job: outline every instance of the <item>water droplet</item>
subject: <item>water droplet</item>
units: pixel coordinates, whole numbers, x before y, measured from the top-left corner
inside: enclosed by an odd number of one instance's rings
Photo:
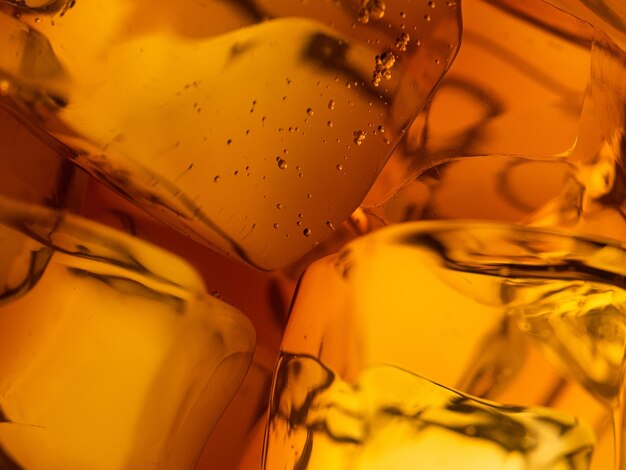
[[[278,223],[274,223],[273,226],[274,229],[278,229],[279,228],[279,224]]]
[[[332,121],[328,120],[330,121],[327,121],[327,126],[329,127],[333,127],[333,125],[334,125]]]
[[[330,110],[334,110],[335,108],[335,104],[336,104],[334,100],[331,99],[328,103],[328,107]]]
[[[228,139],[227,141],[227,145],[231,145],[232,143],[232,139]]]
[[[0,80],[0,95],[7,95],[9,91],[11,86],[9,81],[7,80]]]
[[[358,130],[353,133],[354,139],[355,144],[360,145],[362,144],[365,139],[367,133],[361,130]]]
[[[334,225],[331,223],[333,222],[327,221],[326,224],[330,229],[334,231],[335,229]]]
[[[436,6],[435,1],[432,1],[432,0],[428,2],[428,6],[432,8],[435,8]]]
[[[283,209],[283,205],[281,203],[277,203],[276,206],[276,208],[280,210],[281,209]]]
[[[307,108],[307,110],[306,111],[309,116],[313,116],[314,114],[314,112],[312,108]]]
[[[307,198],[311,199],[312,198],[312,194],[310,193],[308,193],[307,196]]]
[[[428,14],[424,16],[425,21],[430,22],[431,20],[430,14],[429,16]]]
[[[220,181],[220,177],[219,175],[215,175],[213,179],[214,183],[218,183]]]
[[[277,163],[279,168],[284,170],[285,169],[287,168],[287,162],[281,158],[277,158]]]
[[[312,233],[310,229],[309,228],[305,228],[303,231],[304,236],[309,237],[310,237]]]
[[[342,171],[343,169],[343,168],[342,164],[337,164],[336,167],[337,170]]]

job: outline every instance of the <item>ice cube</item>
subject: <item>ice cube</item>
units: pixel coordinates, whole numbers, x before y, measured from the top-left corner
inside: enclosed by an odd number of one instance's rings
[[[59,468],[192,468],[209,433],[233,396],[247,371],[256,339],[250,322],[234,308],[205,293],[201,279],[184,261],[145,242],[68,214],[2,198],[0,202],[0,240],[22,247],[8,256],[1,250],[0,357],[0,459],[28,469]]]

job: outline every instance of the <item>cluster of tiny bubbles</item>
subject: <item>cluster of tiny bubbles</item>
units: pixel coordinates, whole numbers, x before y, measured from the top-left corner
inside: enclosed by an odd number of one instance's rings
[[[365,139],[367,133],[361,130],[356,130],[358,131],[354,131],[353,135],[355,144],[360,145],[362,144]]]
[[[361,0],[361,7],[359,11],[358,17],[358,21],[364,24],[369,23],[370,19],[380,19],[384,17],[386,6],[383,0]]]
[[[389,79],[391,78],[391,70],[395,64],[397,59],[396,55],[391,51],[387,51],[375,57],[375,67],[372,78],[372,84],[378,87],[382,79],[382,78]]]
[[[406,51],[408,45],[410,40],[410,35],[404,32],[400,34],[400,35],[397,39],[395,44],[397,49],[403,52]]]

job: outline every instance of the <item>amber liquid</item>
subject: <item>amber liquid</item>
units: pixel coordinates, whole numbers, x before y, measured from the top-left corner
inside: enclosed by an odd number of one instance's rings
[[[392,184],[380,178],[379,199],[373,190],[371,204],[388,224],[408,219],[469,217],[563,225],[562,212],[576,212],[584,196],[565,198],[559,179],[581,162],[592,164],[602,144],[595,119],[581,111],[588,80],[590,41],[589,29],[556,19],[557,29],[536,24],[542,13],[524,22],[487,2],[466,1],[466,20],[478,21],[465,37],[466,45],[483,45],[506,60],[490,61],[480,47],[466,48],[461,68],[445,82],[411,130],[408,124],[450,63],[458,47],[460,6],[455,2],[387,2],[382,14],[379,2],[132,2],[100,2],[54,3],[58,10],[0,5],[0,38],[7,48],[0,52],[0,92],[3,102],[65,146],[65,153],[110,187],[185,234],[264,269],[281,268],[332,234],[361,200],[404,131],[409,137],[397,153],[401,164],[390,167]],[[524,276],[507,274],[516,263],[504,255],[494,285],[470,269],[443,274],[455,287],[425,282],[408,267],[397,280],[397,266],[372,266],[350,303],[324,280],[304,288],[292,317],[297,324],[303,292],[311,292],[304,311],[313,319],[285,337],[285,352],[309,354],[348,383],[354,383],[364,365],[359,348],[345,350],[351,333],[370,329],[364,348],[373,356],[467,393],[509,403],[553,406],[594,421],[602,414],[571,382],[563,382],[539,357],[537,344],[559,357],[558,366],[606,402],[616,403],[621,385],[621,298],[607,277],[594,284],[576,278],[550,277],[577,307],[554,315],[555,309],[531,312],[562,301],[543,285],[527,286]],[[496,179],[498,164],[460,159],[495,154],[549,160],[513,179]],[[329,311],[346,323],[321,342],[312,340]],[[421,190],[399,194],[395,207],[379,205],[418,176]],[[504,306],[502,285],[533,302]],[[530,61],[497,45],[502,35],[515,36],[514,52],[527,51]],[[619,238],[620,228],[601,219],[599,233]],[[373,295],[374,287],[404,285],[392,295]],[[592,136],[574,149],[580,115],[581,129]],[[536,214],[555,194],[562,197],[544,214]],[[498,24],[495,43],[485,36]],[[591,185],[606,179],[590,177],[585,183]],[[416,285],[430,296],[415,296]],[[487,251],[490,245],[478,245],[476,252]],[[539,45],[552,45],[545,55]],[[595,103],[604,116],[601,100]],[[400,321],[390,321],[400,311]],[[336,358],[350,359],[337,365]]]

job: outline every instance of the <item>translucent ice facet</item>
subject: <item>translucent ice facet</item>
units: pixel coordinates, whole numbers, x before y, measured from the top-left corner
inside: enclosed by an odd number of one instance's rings
[[[583,470],[588,468],[594,441],[592,430],[574,418],[547,408],[504,406],[476,399],[434,383],[404,370],[387,365],[373,366],[362,371],[357,381],[349,383],[310,356],[285,354],[279,359],[271,404],[265,461],[265,469],[335,469],[339,470],[427,468],[446,470],[471,469],[521,469],[546,470],[561,469]]]
[[[620,244],[601,239],[587,238],[566,232],[504,224],[453,221],[405,224],[381,230],[352,242],[337,255],[322,259],[311,265],[301,280],[282,344],[284,356],[306,356],[318,362],[309,380],[319,385],[292,386],[304,366],[296,362],[275,376],[275,390],[285,390],[286,402],[274,392],[267,440],[268,458],[273,452],[277,462],[296,462],[304,454],[317,452],[341,425],[351,430],[339,441],[346,442],[363,437],[364,429],[378,429],[376,425],[360,427],[358,422],[365,414],[354,396],[366,388],[361,381],[372,367],[383,364],[401,368],[462,392],[500,402],[555,406],[576,416],[597,420],[603,412],[600,406],[576,405],[582,399],[560,400],[576,384],[558,377],[547,363],[551,361],[564,376],[573,378],[605,403],[614,405],[623,388],[624,335],[624,264],[626,252]],[[337,388],[337,397],[346,397],[336,421],[327,405],[308,408],[336,376],[347,383]],[[320,437],[320,442],[305,444],[312,434]],[[307,422],[304,409],[318,413]],[[328,412],[328,422],[317,419]],[[559,455],[558,446],[547,446]],[[529,464],[531,468],[543,468],[540,464]]]
[[[233,308],[204,293],[203,282],[185,262],[149,244],[77,217],[4,198],[0,200],[0,241],[12,249],[0,252],[0,466],[7,468],[121,469],[126,468],[191,469],[209,433],[241,382],[249,364],[255,341],[250,322]]]
[[[428,104],[416,119],[383,172],[387,179],[379,180],[367,199],[368,204],[379,203],[394,192],[394,188],[429,169],[450,161],[471,157],[503,157],[520,156],[526,158],[553,160],[566,158],[576,145],[585,94],[590,78],[590,62],[594,29],[588,24],[539,0],[521,2],[465,0],[463,4],[463,42],[453,67],[442,80]]]
[[[149,2],[95,1],[70,3],[70,8],[49,17],[23,7],[15,11],[18,15],[0,17],[0,77],[4,84],[4,100],[67,146],[69,156],[88,171],[162,220],[199,240],[265,269],[280,268],[309,251],[357,208],[392,149],[452,62],[460,41],[460,9],[457,2],[387,2],[382,16],[373,13],[362,23],[352,1],[266,2],[212,2]]]
[[[415,121],[404,144],[399,146],[363,204],[363,209],[388,223],[410,220],[464,218],[497,220],[549,227],[574,229],[580,233],[626,240],[623,160],[626,122],[626,53],[614,35],[610,37],[607,24],[596,17],[581,14],[582,1],[551,2],[590,21],[591,25],[539,1],[519,2],[504,0],[489,2],[469,0],[464,4],[464,42],[453,68],[442,81],[428,106]],[[609,2],[588,2],[590,6],[604,11],[617,10]],[[507,29],[502,35],[500,23]],[[478,71],[475,62],[483,65]]]

